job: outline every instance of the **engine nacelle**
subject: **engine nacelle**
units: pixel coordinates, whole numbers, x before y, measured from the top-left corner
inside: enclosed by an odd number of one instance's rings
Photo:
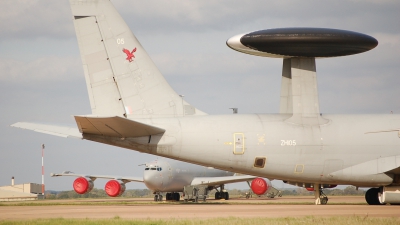
[[[250,186],[254,194],[258,195],[262,195],[265,194],[272,185],[270,181],[268,179],[260,178],[259,177],[254,179],[253,179]]]
[[[94,185],[93,181],[91,179],[83,177],[78,177],[78,178],[74,180],[73,184],[73,188],[76,193],[81,194],[85,194],[89,192],[93,189]]]
[[[322,187],[320,188],[333,188],[337,187],[337,185],[325,184],[324,184],[320,186]],[[306,190],[310,191],[314,191],[314,187],[306,187]]]
[[[108,196],[113,197],[117,197],[122,195],[126,189],[125,183],[122,182],[117,180],[111,180],[107,182],[105,186],[105,192],[106,192]]]
[[[380,203],[389,203],[394,204],[392,203],[399,204],[400,202],[400,186],[386,186],[388,187],[383,187],[382,191],[384,192],[378,194]]]

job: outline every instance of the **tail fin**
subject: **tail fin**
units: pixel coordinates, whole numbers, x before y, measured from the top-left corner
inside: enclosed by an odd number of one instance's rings
[[[122,116],[132,118],[172,117],[190,115],[205,115],[205,113],[189,105],[171,88],[141,45],[109,0],[70,0],[74,23],[84,70],[91,107],[93,115],[108,116]]]

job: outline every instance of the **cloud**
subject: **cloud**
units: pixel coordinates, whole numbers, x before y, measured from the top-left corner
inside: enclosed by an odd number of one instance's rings
[[[400,3],[396,1],[386,1],[382,2],[373,0],[364,2],[339,0],[330,2],[313,0],[305,2],[300,0],[288,1],[269,1],[257,0],[232,2],[227,0],[213,1],[194,0],[190,1],[167,0],[148,0],[144,1],[114,0],[112,2],[128,23],[132,27],[140,33],[164,34],[188,32],[202,33],[212,30],[237,30],[241,32],[278,27],[309,26],[317,26],[347,29],[363,32],[374,32],[391,33],[398,29],[396,22],[400,20]],[[68,1],[40,0],[16,0],[14,1],[0,1],[0,29],[0,34],[3,38],[34,38],[38,37],[69,38],[74,36],[74,32],[69,5]]]
[[[218,1],[191,1],[188,3],[175,0],[171,1],[150,0],[138,2],[134,2],[126,0],[113,1],[117,8],[132,26],[151,32],[155,31],[168,33],[175,32],[204,32],[210,30],[230,30],[239,28],[243,31],[248,31],[244,28],[253,29],[263,29],[275,27],[312,26],[317,26],[348,29],[363,32],[374,32],[378,31],[385,32],[392,32],[396,27],[396,21],[399,21],[400,2],[392,2],[380,3],[372,1],[361,3],[341,0],[337,1],[309,1],[305,2],[300,0],[292,1],[264,1],[260,0],[246,1],[238,1],[234,2],[226,0]]]
[[[26,62],[12,59],[0,58],[0,80],[3,82],[17,83],[15,82],[24,83],[28,84],[33,81],[38,82],[44,82],[57,80],[62,81],[74,79],[82,75],[81,63],[79,58],[65,57],[43,56],[45,57],[38,58],[32,61]]]
[[[67,1],[41,0],[14,0],[12,1],[0,1],[0,26],[0,36],[4,39],[8,39],[17,38],[26,39],[47,36],[51,36],[55,38],[62,38],[71,37],[74,33],[69,5]]]

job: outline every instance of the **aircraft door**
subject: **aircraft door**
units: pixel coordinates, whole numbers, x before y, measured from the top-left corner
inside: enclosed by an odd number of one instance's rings
[[[233,136],[234,140],[233,145],[233,154],[237,155],[241,155],[244,154],[245,150],[245,140],[244,133],[234,133]]]

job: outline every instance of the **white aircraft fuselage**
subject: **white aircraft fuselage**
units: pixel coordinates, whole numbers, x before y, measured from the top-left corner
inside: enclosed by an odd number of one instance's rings
[[[400,139],[394,125],[396,120],[400,119],[399,115],[390,114],[386,115],[323,115],[323,118],[330,120],[328,124],[321,126],[303,126],[285,122],[291,115],[274,114],[276,115],[259,114],[249,115],[234,114],[226,115],[151,119],[152,125],[166,129],[164,134],[151,136],[151,142],[147,143],[149,138],[129,138],[123,139],[92,135],[82,135],[85,139],[130,149],[142,152],[226,170],[298,183],[347,184],[358,186],[376,186],[389,185],[394,178],[382,172],[388,167],[393,166],[400,161],[399,150]],[[254,167],[255,157],[266,157],[265,168]],[[244,137],[243,146],[238,148],[234,145],[235,137]],[[369,132],[384,131],[394,129],[392,132],[367,133]],[[150,120],[143,119],[138,121],[149,124]]]
[[[200,177],[223,177],[232,176],[235,174],[232,172],[224,171],[216,169],[209,167],[204,167],[188,163],[184,163],[179,161],[171,160],[157,160],[147,164],[143,173],[143,182],[148,188],[154,192],[183,192],[184,186],[191,185],[194,179]]]

